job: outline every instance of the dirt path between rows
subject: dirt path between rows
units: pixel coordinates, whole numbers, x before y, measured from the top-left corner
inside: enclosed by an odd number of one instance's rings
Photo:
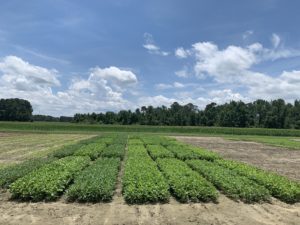
[[[222,138],[218,137],[187,137],[179,136],[175,138],[180,141],[211,150],[218,153],[227,159],[237,160],[251,164],[267,170],[276,172],[280,174],[288,177],[292,179],[300,181],[300,150],[291,150],[277,147],[269,146],[264,144],[252,142],[240,141],[236,141],[226,140]]]

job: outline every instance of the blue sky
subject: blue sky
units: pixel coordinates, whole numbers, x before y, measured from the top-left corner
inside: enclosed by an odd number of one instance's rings
[[[9,0],[1,3],[0,12],[0,98],[20,97],[30,100],[34,108],[34,114],[71,115],[77,112],[96,112],[125,109],[134,109],[143,105],[170,105],[174,100],[184,104],[191,102],[202,108],[207,104],[213,101],[220,104],[232,100],[242,100],[247,102],[260,98],[270,100],[283,97],[286,101],[292,102],[300,96],[300,58],[299,1],[267,0],[240,1],[234,0],[223,1],[211,0],[166,0],[162,1],[114,0],[93,1],[65,0],[40,1],[36,0],[26,1]]]

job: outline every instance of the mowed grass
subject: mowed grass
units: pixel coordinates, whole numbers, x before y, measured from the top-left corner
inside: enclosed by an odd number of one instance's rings
[[[300,150],[300,138],[298,137],[278,137],[272,136],[249,136],[239,135],[231,136],[233,135],[229,136],[224,136],[225,139],[233,140],[238,141],[249,141],[261,143],[269,145],[278,147],[282,147],[294,150]]]
[[[0,137],[0,168],[13,164],[21,162],[28,159],[43,157],[65,145],[69,145],[91,137],[95,135],[79,134],[54,134],[22,133],[7,133]]]

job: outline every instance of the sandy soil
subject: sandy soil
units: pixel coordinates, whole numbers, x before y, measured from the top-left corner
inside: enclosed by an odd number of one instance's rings
[[[181,225],[185,224],[198,225],[205,225],[210,224],[217,225],[222,224],[235,225],[264,225],[268,224],[288,225],[300,225],[300,204],[290,205],[274,200],[272,204],[257,204],[251,205],[232,201],[221,194],[218,204],[211,203],[181,204],[172,199],[169,204],[141,205],[129,205],[125,204],[122,198],[117,197],[110,203],[84,204],[72,203],[68,204],[63,200],[51,203],[18,203],[4,200],[0,202],[0,224],[6,225],[45,224],[43,225],[58,224],[76,224],[80,225],[97,224],[109,224],[113,225],[122,224],[130,225],[137,224],[147,224],[151,225],[160,224]]]
[[[267,170],[276,172],[280,174],[288,177],[292,179],[300,181],[300,150],[292,150],[276,147],[265,145],[260,143],[241,141],[234,141],[226,140],[222,138],[218,137],[189,137],[177,136],[177,140],[191,144],[211,150],[218,153],[227,159],[232,159],[241,161],[252,164],[259,167]]]
[[[160,224],[167,225],[234,225],[298,225],[300,224],[300,203],[292,205],[286,204],[275,199],[270,203],[258,204],[246,204],[234,201],[221,194],[219,199],[219,203],[205,203],[183,204],[179,203],[172,198],[168,204],[141,205],[129,205],[125,203],[121,193],[121,177],[123,173],[123,165],[120,171],[115,195],[111,203],[84,204],[74,203],[67,203],[63,197],[56,202],[26,203],[15,202],[9,200],[9,194],[5,192],[0,193],[0,225],[19,225],[32,224],[36,225],[69,224],[88,225],[92,224],[117,225],[139,225],[143,224],[156,225]],[[248,149],[243,145],[243,149],[251,151],[248,144]],[[216,140],[211,141],[216,143]]]

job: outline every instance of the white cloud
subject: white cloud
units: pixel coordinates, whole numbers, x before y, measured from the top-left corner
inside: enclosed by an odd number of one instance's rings
[[[272,44],[274,48],[277,48],[280,44],[281,40],[279,36],[277,34],[273,33],[271,39]]]
[[[132,88],[136,85],[138,81],[136,76],[133,72],[115,67],[102,68],[96,67],[91,69],[87,79],[81,78],[73,79],[69,87],[61,91],[54,92],[53,87],[59,87],[60,83],[57,77],[57,71],[33,65],[15,56],[10,56],[0,60],[0,98],[23,98],[29,100],[33,106],[35,114],[66,115],[72,115],[77,112],[97,112],[109,110],[113,110],[126,109],[132,106],[131,102],[124,98],[123,94],[127,92],[127,88]]]
[[[195,84],[185,84],[178,82],[174,82],[171,84],[160,83],[155,85],[155,88],[159,90],[174,89],[180,89],[185,88],[189,86],[193,86]]]
[[[219,50],[217,45],[210,42],[200,42],[193,45],[193,49],[195,53],[196,61],[194,68],[196,74],[199,78],[203,78],[207,75],[212,76],[218,81],[221,82],[230,79],[234,79],[235,76],[239,76],[241,72],[250,68],[257,60],[254,53],[251,49],[247,48],[243,48],[235,46],[229,46],[223,50]]]
[[[47,88],[51,86],[58,86],[61,84],[57,78],[57,71],[53,69],[50,70],[45,68],[33,65],[15,56],[7,56],[0,60],[0,73],[2,74],[1,79],[5,84],[10,84],[14,88],[21,89],[34,90],[42,88]]]
[[[298,57],[300,56],[300,51],[296,49],[290,49],[282,47],[279,48],[281,40],[277,35],[273,35],[273,49],[264,48],[260,43],[255,43],[244,47],[231,45],[223,49],[219,49],[217,45],[211,42],[199,42],[194,44],[190,50],[195,61],[193,68],[197,77],[202,79],[209,77],[215,82],[220,85],[226,84],[233,88],[243,88],[244,92],[253,99],[260,98],[268,99],[283,98],[289,101],[299,98],[300,94],[299,82],[299,71],[284,71],[281,75],[277,76],[256,72],[253,68],[256,65],[266,61],[272,61],[285,58]],[[227,95],[233,98],[237,97],[240,98],[240,96],[235,96]]]
[[[184,68],[184,69],[177,71],[175,71],[175,75],[181,78],[187,78],[189,75],[187,69],[188,68]]]
[[[180,47],[176,49],[175,52],[175,56],[179,58],[186,58],[191,54],[189,50],[185,50],[184,48]]]
[[[156,96],[151,96],[143,97],[138,99],[138,107],[144,106],[148,106],[150,105],[155,107],[164,105],[167,106],[171,105],[174,102],[178,100],[174,98],[169,98],[162,95],[158,95]]]
[[[248,39],[252,34],[253,36],[254,31],[252,30],[246,30],[248,31],[244,32],[242,36],[244,40]]]
[[[144,48],[147,49],[150,54],[154,54],[164,56],[168,56],[170,53],[166,51],[161,50],[160,47],[155,44],[154,40],[152,35],[148,33],[145,33],[144,35],[144,39],[145,43],[143,45]]]

